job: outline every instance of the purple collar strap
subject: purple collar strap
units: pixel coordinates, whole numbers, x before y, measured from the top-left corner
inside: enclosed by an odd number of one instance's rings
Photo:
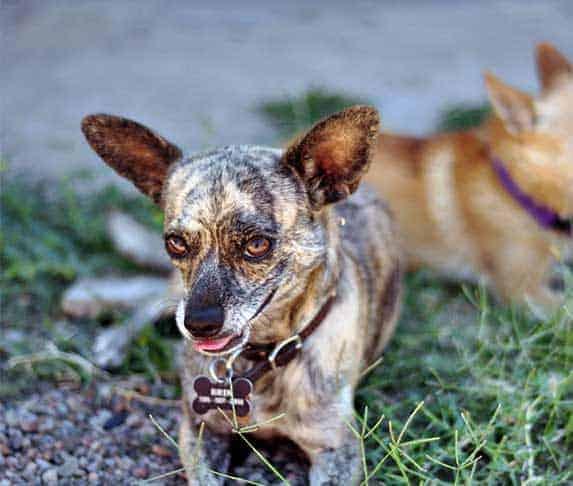
[[[568,234],[573,236],[573,222],[570,220],[563,219],[553,210],[537,202],[519,187],[501,160],[496,157],[492,157],[492,164],[500,182],[509,195],[543,228]]]

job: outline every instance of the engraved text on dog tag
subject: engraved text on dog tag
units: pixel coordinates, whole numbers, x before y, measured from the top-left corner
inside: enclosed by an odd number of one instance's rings
[[[210,409],[235,410],[237,417],[243,417],[249,414],[251,407],[248,397],[253,387],[252,382],[245,378],[236,378],[232,380],[232,389],[227,381],[221,383],[213,382],[206,376],[199,376],[194,380],[193,387],[197,395],[192,403],[192,407],[195,412],[200,415],[207,413]]]

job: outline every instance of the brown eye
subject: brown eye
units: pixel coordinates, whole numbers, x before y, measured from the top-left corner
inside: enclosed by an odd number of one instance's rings
[[[181,258],[185,257],[188,253],[188,247],[185,241],[182,237],[175,235],[171,235],[166,238],[165,242],[167,251],[172,257],[177,258]]]
[[[260,237],[255,237],[248,242],[245,248],[245,257],[252,259],[259,259],[265,256],[270,250],[272,245],[270,240],[268,238]]]

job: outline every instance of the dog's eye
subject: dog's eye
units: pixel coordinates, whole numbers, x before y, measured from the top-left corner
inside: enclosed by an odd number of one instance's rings
[[[271,242],[268,238],[262,237],[255,237],[248,241],[247,245],[245,247],[245,258],[250,259],[258,260],[267,255],[270,250],[272,246]]]
[[[183,238],[179,236],[175,235],[171,235],[165,238],[165,243],[167,251],[172,257],[177,258],[181,258],[185,257],[188,253],[189,249],[187,244]]]

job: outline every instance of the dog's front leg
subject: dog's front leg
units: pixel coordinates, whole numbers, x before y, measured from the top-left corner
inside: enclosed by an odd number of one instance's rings
[[[353,418],[352,393],[345,390],[332,399],[325,400],[324,396],[316,402],[303,414],[297,428],[298,436],[295,440],[298,444],[307,454],[311,462],[309,477],[311,486],[342,485],[347,486],[358,484],[360,477],[360,466],[361,462],[359,444],[349,425],[354,422]]]
[[[192,424],[189,414],[184,410],[180,429],[179,442],[180,458],[185,470],[189,486],[218,486],[224,484],[224,477],[216,475],[213,471],[227,473],[231,457],[230,452],[230,442],[227,437],[214,434],[204,427],[200,438],[198,428]]]
[[[360,477],[360,460],[359,445],[355,437],[350,434],[346,434],[343,444],[335,448],[326,447],[316,452],[311,458],[312,462],[309,477],[311,486],[321,486],[342,485],[349,486],[358,484]]]

